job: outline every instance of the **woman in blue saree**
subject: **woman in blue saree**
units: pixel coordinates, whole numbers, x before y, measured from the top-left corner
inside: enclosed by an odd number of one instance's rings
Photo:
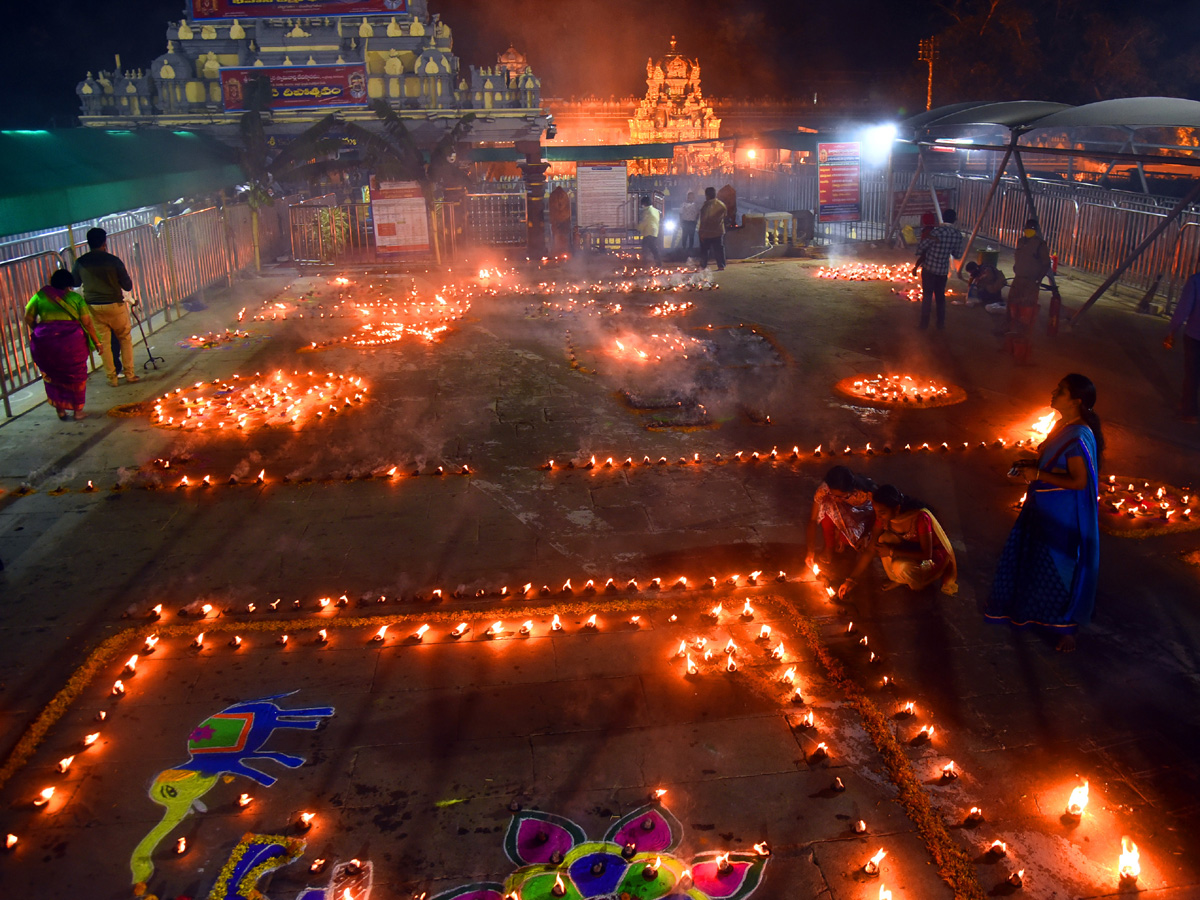
[[[1014,462],[1030,483],[1025,502],[1003,550],[985,612],[987,620],[1042,628],[1060,636],[1056,650],[1072,652],[1078,628],[1090,622],[1095,603],[1099,558],[1098,485],[1100,460],[1105,446],[1099,420],[1093,408],[1097,397],[1094,384],[1083,375],[1069,374],[1056,386],[1050,405],[1061,414],[1059,422],[1038,449],[1038,459]]]

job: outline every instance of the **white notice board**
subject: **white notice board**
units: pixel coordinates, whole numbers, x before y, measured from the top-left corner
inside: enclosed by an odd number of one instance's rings
[[[431,249],[425,200],[419,185],[414,182],[378,182],[372,177],[371,192],[371,203],[377,253],[428,253]]]
[[[631,224],[627,220],[628,174],[626,164],[609,165],[577,165],[577,224],[582,228],[594,226],[627,227]]]

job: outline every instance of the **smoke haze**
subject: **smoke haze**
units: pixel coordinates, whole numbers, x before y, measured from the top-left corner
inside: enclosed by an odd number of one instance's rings
[[[700,59],[705,93],[714,96],[803,96],[808,84],[834,73],[825,70],[906,69],[915,64],[916,43],[929,27],[925,4],[898,17],[894,7],[875,0],[848,0],[831,9],[815,4],[738,3],[727,0],[666,0],[652,5],[636,0],[491,0],[430,0],[431,12],[440,13],[455,33],[455,50],[465,64],[489,64],[511,44],[527,56],[548,97],[642,95],[646,61],[668,52],[671,35],[677,36],[679,53]]]

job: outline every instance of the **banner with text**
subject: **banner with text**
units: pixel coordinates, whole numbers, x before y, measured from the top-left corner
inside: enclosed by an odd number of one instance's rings
[[[192,0],[192,20],[239,18],[264,18],[387,15],[407,12],[407,0]]]
[[[378,181],[372,176],[370,194],[377,253],[429,253],[431,248],[425,199],[419,185],[414,182]]]
[[[904,202],[905,191],[893,191],[893,209],[896,216],[902,215],[905,217],[926,215],[935,213],[932,197],[928,190],[913,191],[908,197],[907,202]],[[938,205],[943,211],[952,205],[951,191],[938,189],[937,194]],[[903,202],[903,211],[900,209]]]
[[[247,109],[247,82],[261,76],[268,77],[272,90],[271,109],[284,109],[365,105],[367,98],[366,74],[364,65],[329,65],[323,66],[245,67],[233,67],[220,69],[224,107],[226,111],[239,111]]]
[[[629,219],[627,165],[600,165],[579,163],[576,167],[577,198],[576,203],[578,225],[582,228],[598,226],[607,227],[631,227],[633,223]]]
[[[818,143],[818,213],[820,222],[861,222],[860,147],[858,142]]]

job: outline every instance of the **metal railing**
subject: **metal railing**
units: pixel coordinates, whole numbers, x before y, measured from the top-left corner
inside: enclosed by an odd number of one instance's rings
[[[151,333],[180,314],[179,302],[213,288],[230,285],[236,273],[254,265],[250,210],[243,205],[221,209],[215,207],[168,218],[155,225],[144,224],[108,234],[108,250],[124,260],[134,284],[133,296],[137,313]],[[54,269],[72,266],[74,258],[88,250],[85,242],[0,262],[0,394],[6,418],[13,416],[12,395],[36,383],[41,377],[29,353],[23,312],[30,297],[46,284]],[[285,235],[277,208],[260,209],[260,244],[264,258],[270,260],[281,251],[280,238]]]
[[[1138,195],[1087,185],[1031,180],[1031,192],[1041,231],[1061,264],[1089,274],[1105,275],[1117,269],[1130,253],[1161,223],[1178,201],[1173,198]],[[1118,283],[1130,288],[1147,291],[1154,287],[1162,292],[1168,312],[1174,306],[1183,283],[1196,269],[1200,255],[1200,210],[1192,208],[1171,223],[1145,253],[1123,273]],[[1002,246],[1015,247],[1028,217],[1028,203],[1019,182],[1014,178],[1004,178],[980,227],[980,236]],[[991,179],[956,176],[934,176],[938,186],[955,186],[959,193],[959,223],[974,222],[984,205]]]
[[[6,417],[12,416],[10,394],[39,378],[29,349],[24,318],[25,303],[5,302],[0,307],[0,390]],[[58,251],[43,251],[0,264],[0,294],[6,301],[10,298],[30,298],[44,285],[48,283],[51,273],[64,265],[63,257]]]
[[[1031,186],[1042,231],[1061,263],[1084,273],[1102,275],[1114,271],[1176,204],[1176,199],[1139,195],[1088,184],[1032,179]],[[780,212],[815,211],[818,205],[818,174],[813,165],[794,171],[745,168],[709,176],[630,176],[630,197],[669,190],[673,209],[691,189],[700,196],[705,187],[732,184],[738,193],[739,207]],[[1122,275],[1119,284],[1139,290],[1157,288],[1170,312],[1187,277],[1200,265],[1200,208],[1190,209],[1166,229],[1148,251]],[[515,246],[525,242],[527,234],[524,184],[517,178],[484,183],[466,197],[459,212],[465,241],[476,246]],[[880,240],[886,237],[895,196],[905,191],[912,171],[895,171],[890,186],[885,169],[865,168],[861,177],[862,217],[858,223],[816,223],[814,241],[820,244]],[[939,172],[922,174],[914,189],[924,195],[933,186],[957,209],[959,226],[968,230],[982,211],[992,180],[984,175]],[[1027,201],[1017,178],[1003,178],[981,225],[980,238],[1010,248],[1016,245],[1028,215]],[[547,183],[547,194],[559,185],[575,196],[576,179],[560,176]]]
[[[334,194],[329,196],[290,205],[288,209],[289,234],[293,261],[302,265],[366,265],[404,260],[427,261],[433,258],[438,250],[452,258],[458,246],[458,224],[461,214],[459,202],[437,201],[430,217],[433,231],[429,249],[400,253],[379,251],[376,242],[371,203],[354,201],[337,203]],[[521,203],[519,218],[514,206],[503,220],[497,215],[496,226],[519,232],[521,244],[525,241],[524,194],[501,194],[496,196]],[[468,227],[464,237],[469,241],[473,238]],[[467,195],[465,201],[470,206],[472,195]]]
[[[71,243],[73,234],[81,239],[91,227],[100,226],[111,232],[126,230],[145,224],[152,224],[157,214],[157,208],[143,208],[74,223],[71,228],[62,227],[6,236],[0,243],[0,260],[9,260],[46,251],[55,251]]]

